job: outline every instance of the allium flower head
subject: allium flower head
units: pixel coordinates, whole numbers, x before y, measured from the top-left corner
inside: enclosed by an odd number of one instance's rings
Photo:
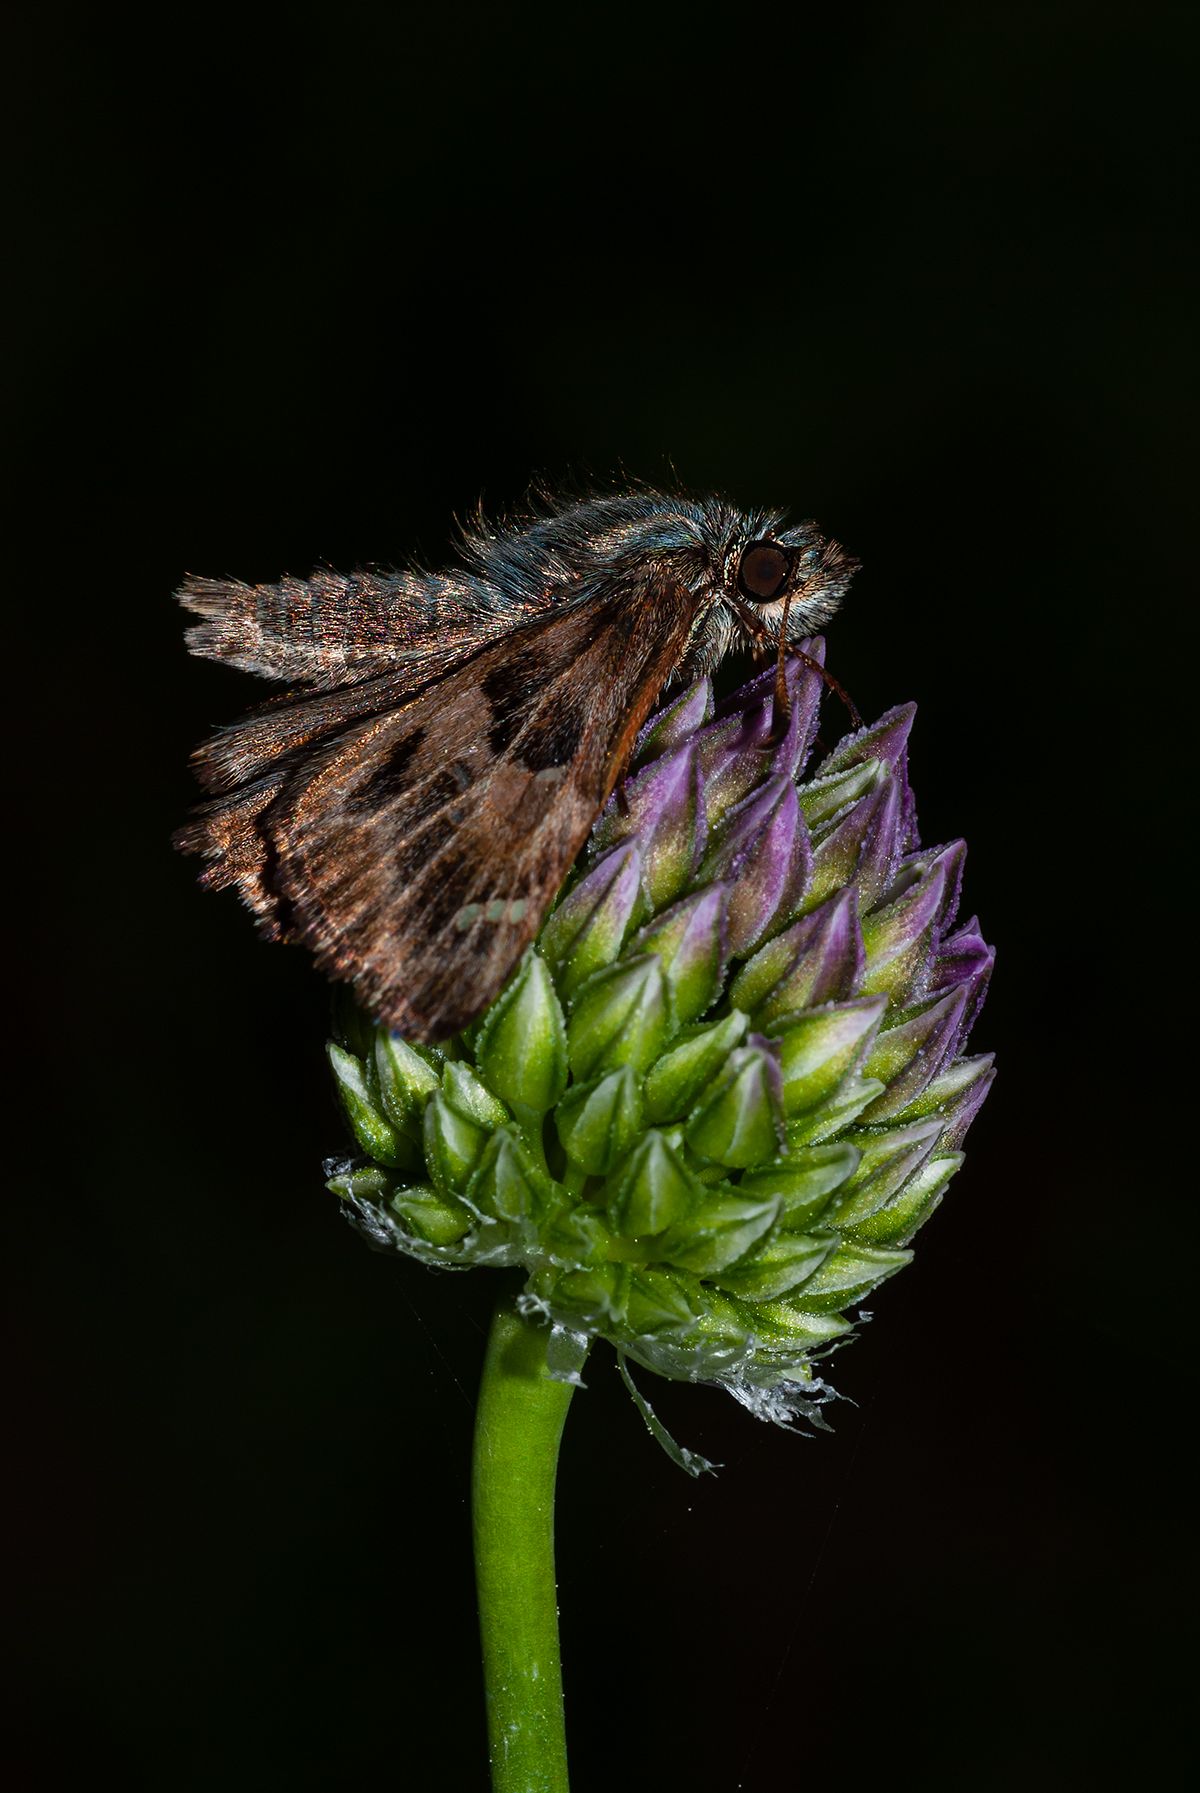
[[[440,1266],[518,1266],[526,1276],[522,1305],[552,1327],[551,1364],[573,1380],[595,1336],[664,1377],[719,1383],[763,1418],[813,1418],[828,1391],[812,1363],[853,1330],[848,1311],[911,1259],[910,1243],[962,1162],[961,1142],[992,1081],[991,1058],[963,1055],[993,964],[975,921],[957,922],[965,845],[921,848],[905,763],[911,704],[846,737],[806,775],[823,685],[813,669],[789,663],[790,721],[781,741],[773,736],[773,671],[716,708],[707,679],[685,690],[645,727],[628,780],[606,809],[572,878],[514,979],[475,1028],[441,1048],[415,1047],[350,1013],[329,1053],[347,1120],[365,1157],[331,1166],[331,1182],[371,1239]]]

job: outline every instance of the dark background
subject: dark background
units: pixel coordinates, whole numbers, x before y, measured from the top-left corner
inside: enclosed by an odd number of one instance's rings
[[[303,6],[252,38],[252,12],[46,13],[15,42],[5,82],[15,200],[4,372],[15,392],[7,578],[8,712],[24,712],[4,787],[15,862],[7,978],[32,999],[12,1020],[29,1085],[10,1131],[15,1441],[18,1695],[21,1788],[289,1789],[379,1784],[473,1790],[485,1781],[466,1509],[470,1423],[492,1277],[445,1277],[365,1251],[321,1186],[320,1159],[341,1141],[323,1070],[326,992],[302,954],[262,947],[234,900],[203,897],[167,840],[190,800],[189,747],[256,695],[247,679],[185,656],[171,590],[185,569],[249,577],[445,553],[453,513],[516,502],[532,475],[670,479],[815,516],[866,563],[830,639],[830,659],[866,714],[917,698],[913,761],[925,838],[969,837],[968,895],[1000,957],[976,1046],[998,1051],[1001,1075],[949,1198],[838,1371],[836,1434],[807,1441],[762,1427],[714,1391],[656,1385],[653,1398],[678,1434],[726,1466],[693,1485],[656,1450],[599,1350],[568,1423],[560,1485],[561,1598],[575,1786],[720,1791],[907,1783],[950,1789],[1181,1787],[1190,1514],[1181,1460],[1193,1426],[1189,1056],[1171,1058],[1165,1026],[1191,951],[1171,729],[1191,712],[1180,629],[1192,599],[1190,345],[1197,295],[1184,180],[1194,106],[1193,9],[1050,4],[751,10]]]

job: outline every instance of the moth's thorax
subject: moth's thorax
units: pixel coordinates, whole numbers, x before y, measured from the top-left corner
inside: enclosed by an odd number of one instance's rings
[[[777,641],[786,616],[787,639],[797,641],[811,634],[834,615],[856,564],[808,522],[788,527],[778,510],[742,510],[718,498],[697,499],[643,491],[582,502],[507,531],[479,530],[465,542],[470,568],[499,605],[520,595],[532,606],[585,603],[617,590],[627,591],[635,608],[640,592],[669,592],[694,611],[693,626],[676,678],[694,677],[712,668],[735,646],[761,646],[764,639]],[[792,563],[788,586],[775,601],[748,604],[738,594],[738,567],[748,545],[770,541],[786,549]]]

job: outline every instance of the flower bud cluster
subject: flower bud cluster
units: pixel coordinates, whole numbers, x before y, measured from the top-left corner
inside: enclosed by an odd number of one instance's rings
[[[602,816],[574,876],[510,984],[474,1029],[440,1048],[416,1047],[351,1015],[329,1053],[346,1118],[364,1157],[336,1166],[329,1186],[348,1200],[369,1236],[434,1264],[517,1266],[526,1274],[524,1305],[551,1321],[565,1375],[596,1335],[665,1377],[720,1382],[759,1414],[784,1419],[812,1411],[824,1388],[811,1363],[853,1329],[847,1312],[911,1259],[910,1243],[962,1162],[961,1142],[992,1081],[991,1058],[964,1055],[993,962],[975,921],[957,922],[965,846],[920,847],[905,758],[914,707],[901,707],[846,738],[805,777],[822,687],[813,668],[789,665],[790,719],[781,740],[773,728],[773,672],[755,680],[715,710],[707,679],[687,689],[645,727],[628,780]]]

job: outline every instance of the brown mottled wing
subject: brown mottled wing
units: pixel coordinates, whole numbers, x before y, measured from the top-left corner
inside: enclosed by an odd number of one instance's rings
[[[352,983],[365,1007],[395,1029],[419,1040],[443,1039],[471,1022],[497,994],[534,935],[628,757],[634,737],[686,647],[696,609],[686,593],[650,588],[573,608],[521,628],[412,698],[272,766],[199,813],[179,844],[209,855],[208,884],[237,884],[271,931],[310,946],[329,975]]]

